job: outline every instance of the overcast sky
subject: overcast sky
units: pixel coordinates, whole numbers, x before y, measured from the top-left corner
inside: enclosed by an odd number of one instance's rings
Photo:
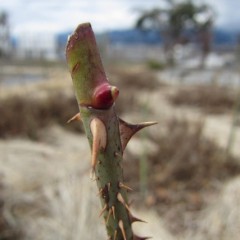
[[[148,9],[157,6],[162,6],[164,1],[165,0],[36,0],[0,0],[0,9],[6,10],[9,14],[12,33],[16,35],[31,31],[38,32],[55,32],[71,30],[79,23],[86,22],[86,21],[91,22],[95,31],[99,32],[114,29],[118,29],[129,28],[133,26],[138,13],[135,9],[139,8],[144,9]],[[208,0],[207,2],[213,6],[217,14],[216,25],[222,27],[236,28],[240,30],[240,16],[239,12],[240,6],[240,0]],[[204,1],[198,0],[199,3]]]

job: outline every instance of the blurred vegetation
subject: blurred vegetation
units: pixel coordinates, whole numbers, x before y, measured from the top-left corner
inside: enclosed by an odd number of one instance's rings
[[[203,136],[203,123],[199,122],[195,123],[189,120],[180,120],[165,116],[165,110],[161,111],[159,101],[152,103],[156,112],[151,108],[150,113],[145,109],[143,104],[144,100],[149,100],[152,93],[156,93],[177,106],[190,106],[201,110],[206,113],[227,113],[237,106],[237,94],[232,88],[215,85],[208,85],[194,86],[182,85],[180,89],[162,82],[158,78],[157,73],[148,69],[159,68],[158,63],[149,61],[154,67],[142,65],[128,67],[110,66],[108,74],[112,84],[118,85],[120,92],[120,96],[117,101],[116,106],[118,113],[125,114],[141,116],[145,119],[147,114],[148,119],[160,119],[160,123],[156,131],[148,131],[143,135],[137,135],[144,139],[140,149],[147,152],[139,157],[135,155],[127,149],[124,163],[126,166],[125,179],[136,192],[131,197],[142,207],[144,201],[146,207],[155,209],[164,221],[171,232],[178,236],[194,227],[193,220],[207,206],[209,198],[214,198],[227,181],[240,174],[239,160],[232,156],[230,151],[227,157],[224,150]],[[58,75],[54,76],[57,84],[48,91],[48,96],[40,97],[36,95],[14,96],[0,100],[0,111],[1,115],[0,122],[0,138],[25,136],[35,140],[41,140],[42,130],[52,124],[58,124],[74,132],[82,132],[80,122],[66,124],[67,120],[78,112],[78,107],[74,96],[68,96],[66,88],[60,90],[57,86]],[[11,229],[4,212],[4,202],[0,202],[0,239],[22,239],[17,229]],[[140,192],[143,187],[146,194],[139,200]],[[47,64],[49,70],[57,65],[53,64]],[[0,184],[0,199],[3,197]],[[151,143],[144,145],[145,140]]]
[[[51,94],[49,93],[47,97],[42,98],[40,97],[14,96],[3,99],[0,100],[0,111],[3,118],[0,118],[0,137],[2,138],[18,136],[24,136],[33,139],[39,139],[39,130],[53,124],[58,124],[69,130],[80,132],[82,131],[81,125],[77,122],[69,124],[65,123],[79,111],[77,103],[74,95],[70,97],[63,93],[65,92],[58,90]],[[156,88],[159,84],[159,83],[155,75],[151,72],[144,69],[144,70],[139,69],[131,71],[125,71],[119,68],[112,68],[109,74],[114,83],[118,86],[121,92],[121,97],[117,101],[117,111],[121,114],[124,112],[139,111],[140,106],[136,98],[139,96],[132,94],[133,89],[143,90],[150,90]],[[123,89],[126,91],[121,91]]]
[[[220,114],[228,111],[232,111],[237,101],[237,92],[235,92],[231,89],[226,87],[213,85],[202,85],[200,86],[192,86],[183,88],[178,90],[175,94],[169,95],[169,99],[171,103],[177,106],[181,106],[182,105],[194,107],[198,108],[207,113]]]
[[[198,4],[191,0],[185,0],[180,2],[173,0],[164,0],[167,4],[167,8],[159,8],[157,7],[150,10],[145,10],[141,11],[140,15],[136,22],[136,27],[145,30],[150,29],[154,29],[159,31],[163,40],[164,47],[167,57],[168,63],[174,63],[173,52],[173,47],[177,44],[185,44],[191,41],[194,35],[196,35],[198,39],[194,39],[198,41],[202,51],[203,58],[204,60],[210,50],[211,38],[211,31],[214,20],[214,14],[212,9],[209,5],[205,4]],[[189,34],[192,32],[193,34]]]
[[[160,216],[167,220],[171,232],[178,235],[186,230],[192,220],[188,215],[202,210],[205,206],[208,196],[218,192],[222,184],[226,182],[231,178],[240,174],[240,165],[237,159],[229,155],[227,159],[224,158],[224,149],[219,148],[217,145],[202,136],[203,126],[202,122],[192,123],[186,120],[180,120],[173,118],[165,123],[165,134],[155,134],[149,137],[157,146],[157,151],[152,152],[148,152],[148,166],[150,174],[148,178],[148,193],[145,198],[145,203],[147,207],[153,207],[158,210]],[[125,162],[126,175],[126,180],[133,188],[139,192],[141,188],[139,181],[139,170],[140,160],[133,155],[128,153],[127,159],[132,159]],[[142,206],[142,200],[138,196],[139,205]]]
[[[21,231],[17,229],[17,227],[15,228],[10,225],[7,220],[6,217],[4,210],[5,204],[3,200],[2,201],[3,190],[2,192],[3,187],[1,182],[0,183],[0,219],[0,239],[3,240],[18,240],[22,239],[22,235]],[[0,179],[1,180],[1,177]]]
[[[10,52],[10,47],[11,43],[10,38],[10,27],[8,13],[5,11],[1,11],[1,8],[0,10],[0,59],[2,58],[6,58],[9,56]]]
[[[152,59],[153,60],[148,60],[146,64],[147,64],[148,68],[151,70],[161,70],[165,69],[166,65],[165,63]]]
[[[2,116],[5,116],[0,119],[0,137],[4,138],[19,135],[31,138],[32,139],[38,139],[39,135],[38,134],[39,130],[51,124],[57,123],[64,126],[68,129],[80,132],[82,131],[82,126],[78,123],[74,123],[67,125],[66,122],[79,111],[76,101],[74,96],[68,97],[61,93],[56,93],[44,99],[30,99],[26,97],[22,97],[16,96],[5,99],[0,101],[0,111]]]
[[[148,70],[145,66],[139,66],[141,67],[129,69],[120,67],[111,67],[109,72],[109,76],[113,84],[119,87],[120,92],[120,96],[117,100],[116,104],[116,108],[119,114],[130,112],[139,112],[140,108],[142,112],[142,107],[139,103],[138,99],[140,95],[141,91],[151,91],[159,87],[164,87],[165,83],[159,81],[156,76],[153,72]],[[138,92],[138,94],[133,94],[133,92]]]
[[[129,89],[133,90],[134,89],[147,91],[150,90],[154,90],[158,85],[159,87],[159,82],[156,76],[153,72],[148,70],[145,66],[139,66],[139,67],[128,69],[129,68],[115,67],[111,67],[109,73],[111,80],[115,84],[117,85],[120,90],[124,88],[124,91],[128,91]]]

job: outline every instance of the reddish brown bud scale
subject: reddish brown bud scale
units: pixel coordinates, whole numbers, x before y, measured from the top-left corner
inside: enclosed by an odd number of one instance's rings
[[[106,109],[112,106],[115,100],[118,96],[119,95],[119,91],[116,87],[112,86],[111,87],[108,83],[104,83],[96,87],[93,93],[92,106],[93,108],[100,109]]]

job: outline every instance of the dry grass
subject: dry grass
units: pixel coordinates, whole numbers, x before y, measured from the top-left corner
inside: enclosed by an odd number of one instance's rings
[[[2,118],[0,118],[0,138],[3,138],[17,136],[26,136],[34,139],[38,139],[38,130],[54,123],[57,123],[66,127],[66,121],[78,112],[78,106],[73,91],[71,96],[64,93],[62,89],[66,84],[62,86],[61,83],[54,83],[54,86],[51,82],[40,87],[36,86],[36,89],[30,90],[31,96],[27,98],[28,94],[13,95],[0,99],[0,111]],[[145,91],[149,91],[157,87],[159,84],[154,74],[148,71],[135,69],[131,71],[127,71],[123,69],[118,69],[114,68],[110,74],[111,78],[121,91],[120,97],[117,101],[116,108],[120,114],[128,112],[139,111],[140,106],[138,100],[137,101],[138,94],[133,94],[133,92],[144,90]],[[82,131],[81,125],[78,123],[71,123],[67,128],[78,132]],[[45,97],[38,97],[39,94],[37,89],[43,90],[47,93]],[[36,98],[31,91],[36,92]],[[59,88],[57,84],[61,84]]]
[[[1,100],[0,105],[1,118],[0,119],[0,137],[10,137],[18,135],[25,136],[29,137],[33,139],[38,139],[38,130],[54,123],[57,123],[77,132],[82,131],[81,125],[78,123],[74,123],[70,125],[66,126],[67,119],[69,119],[79,111],[76,100],[74,96],[69,97],[59,92],[45,98],[29,98],[21,96],[13,96],[9,98]]]
[[[202,212],[200,214],[198,222],[196,222],[196,228],[189,233],[187,235],[185,239],[193,240],[210,240],[215,239],[230,240],[238,240],[240,235],[240,178],[238,177],[228,182],[226,185],[225,185],[217,198]]]
[[[116,108],[119,114],[130,112],[138,112],[141,107],[138,100],[141,96],[141,92],[150,92],[157,89],[165,86],[165,84],[160,82],[157,77],[153,72],[146,69],[142,66],[137,67],[133,68],[111,67],[110,70],[109,76],[111,80],[111,83],[115,85],[119,88],[120,92],[120,96],[116,103]]]
[[[117,85],[120,90],[123,89],[127,89],[131,88],[131,90],[135,89],[136,90],[142,89],[147,90],[152,90],[159,86],[160,85],[158,80],[153,72],[145,69],[146,68],[139,66],[141,67],[131,68],[132,69],[124,68],[118,68],[114,67],[110,68],[110,72],[109,75],[111,79],[111,82]]]
[[[64,132],[57,126],[57,130],[45,131],[45,136],[40,143],[27,140],[9,140],[0,142],[0,149],[4,154],[1,159],[3,165],[0,171],[4,173],[3,183],[5,187],[4,191],[5,209],[4,221],[5,221],[4,229],[13,230],[14,235],[17,228],[24,235],[24,239],[52,239],[78,239],[84,237],[84,239],[104,239],[105,235],[104,227],[99,224],[99,220],[96,216],[99,209],[95,186],[88,178],[90,153],[85,137],[81,135],[75,135],[70,132]],[[223,159],[221,150],[212,143],[202,138],[202,124],[191,125],[187,122],[174,119],[165,124],[165,133],[160,136],[155,134],[147,137],[157,148],[147,147],[149,151],[148,157],[150,174],[148,195],[145,200],[145,206],[150,207],[155,211],[157,210],[162,220],[166,221],[168,229],[179,237],[183,234],[193,229],[197,231],[196,226],[202,231],[201,225],[192,225],[198,213],[206,207],[206,203],[218,193],[221,185],[233,177],[240,173],[240,168],[233,158]],[[127,153],[125,164],[125,180],[136,190],[139,197],[139,182],[138,171],[139,161],[136,155]],[[16,235],[11,239],[22,239]],[[221,201],[217,207],[222,208]],[[144,206],[141,200],[139,206]],[[79,162],[79,156],[83,157]],[[81,144],[84,139],[85,143]]]
[[[67,171],[68,168],[80,169],[77,164],[71,165],[68,159],[74,155],[73,150],[64,150],[65,146],[72,144],[75,149],[79,148],[80,142],[71,135],[71,139],[75,139],[75,142],[67,138],[66,134],[59,136],[48,136],[49,126],[57,124],[79,133],[82,129],[79,123],[68,125],[65,122],[78,111],[78,108],[75,96],[70,97],[54,85],[43,89],[44,97],[39,93],[38,88],[33,91],[30,88],[31,95],[25,94],[6,96],[0,100],[0,112],[4,117],[0,119],[0,137],[8,141],[14,141],[13,137],[17,136],[30,138],[44,143],[46,138],[53,139],[55,146],[53,155],[50,142],[45,148],[39,149],[34,145],[39,143],[26,143],[26,148],[20,149],[14,144],[10,143],[5,146],[12,146],[13,152],[9,149],[1,157],[3,167],[2,171],[11,181],[17,179],[17,183],[7,184],[4,189],[8,196],[0,196],[6,204],[4,207],[4,211],[0,212],[0,217],[4,223],[0,232],[0,239],[8,240],[3,236],[7,232],[13,236],[13,239],[26,239],[63,239],[105,239],[105,231],[103,225],[97,224],[100,220],[96,216],[99,209],[94,190],[90,186],[91,182],[88,177],[88,172],[80,175]],[[135,89],[140,90],[146,87],[149,91],[154,87],[145,81],[146,76],[157,84],[156,79],[151,73],[130,73],[124,72],[119,78],[124,80],[119,84],[121,89],[126,89],[120,98],[124,101],[118,103],[120,112],[132,111],[132,109],[138,110],[138,103],[137,99],[133,97],[132,91]],[[78,153],[78,157],[83,156],[85,163],[88,165],[86,154],[83,151]],[[19,146],[28,139],[23,140],[19,140]],[[69,162],[65,165],[62,160]],[[60,174],[67,176],[55,176]],[[23,181],[22,182],[22,178],[27,178]],[[139,79],[136,83],[135,79]]]
[[[213,143],[203,138],[202,133],[203,125],[199,123],[192,125],[186,121],[173,119],[169,121],[165,127],[165,134],[153,136],[152,139],[157,146],[157,151],[148,152],[148,166],[150,174],[148,181],[149,193],[145,200],[148,207],[151,206],[157,209],[160,215],[167,221],[170,231],[178,236],[191,228],[191,222],[197,212],[203,209],[210,198],[219,191],[220,186],[233,177],[240,174],[240,164],[231,156],[225,159],[223,151]],[[139,191],[139,159],[130,156],[133,160],[126,162],[126,178],[130,185]]]
[[[203,85],[205,86],[200,86],[186,87],[186,86],[182,89],[180,89],[174,94],[169,97],[171,103],[177,106],[185,105],[187,106],[196,107],[207,113],[212,113],[217,114],[225,112],[230,110],[231,111],[236,104],[237,98],[237,93],[231,89],[224,87],[217,86],[213,85]]]
[[[103,226],[98,227],[100,220],[95,217],[99,208],[96,196],[96,189],[92,189],[93,184],[89,181],[88,173],[89,167],[89,149],[82,143],[86,138],[71,132],[66,132],[49,136],[48,126],[56,123],[81,132],[80,123],[66,125],[66,121],[79,110],[74,96],[70,97],[58,91],[53,96],[44,98],[14,97],[2,99],[0,105],[0,112],[4,117],[0,119],[0,136],[5,138],[15,136],[27,136],[33,139],[41,139],[41,142],[25,140],[14,141],[14,139],[0,140],[0,149],[3,153],[0,158],[2,162],[0,174],[3,173],[4,193],[0,192],[3,203],[0,208],[0,239],[34,239],[38,240],[69,239],[105,239],[105,231]],[[148,169],[149,173],[148,184],[148,193],[144,201],[146,206],[158,212],[162,220],[166,221],[168,229],[178,237],[195,229],[194,233],[189,239],[195,239],[193,235],[199,230],[202,239],[220,239],[222,229],[231,232],[234,221],[237,217],[231,207],[238,203],[233,201],[225,207],[225,198],[220,198],[218,204],[210,209],[200,220],[204,223],[205,217],[209,219],[208,224],[198,224],[194,221],[202,210],[207,211],[206,206],[219,192],[222,186],[233,177],[240,174],[240,166],[233,157],[225,158],[222,150],[211,142],[202,137],[203,124],[199,123],[193,125],[188,122],[172,119],[166,123],[160,122],[164,130],[160,130],[148,136],[149,146],[134,151],[147,149]],[[137,69],[126,71],[114,68],[110,74],[111,81],[121,89],[121,96],[117,103],[120,113],[139,111],[140,107],[139,100],[143,91],[151,91],[163,86],[152,73]],[[207,89],[203,87],[181,90],[181,95],[175,104],[185,104],[199,107],[205,111],[216,112],[221,112],[231,108],[234,103],[234,97],[229,95],[224,90]],[[126,159],[124,168],[126,181],[136,190],[139,197],[139,157],[126,151]],[[221,220],[221,224],[211,232],[208,228],[215,220],[216,216]],[[224,220],[227,216],[231,221],[232,226],[228,226]],[[235,238],[226,236],[221,239],[227,240]],[[10,234],[9,238],[3,237],[6,233]],[[231,219],[225,212],[231,212]],[[186,99],[192,98],[190,105]],[[227,196],[229,191],[222,192]],[[142,199],[138,203],[142,207]],[[135,195],[131,196],[136,199]]]
[[[4,200],[0,198],[0,239],[3,240],[17,240],[22,238],[22,234],[21,230],[14,226],[11,226],[7,220],[6,217],[5,208],[5,204]],[[2,188],[0,191],[0,196],[2,196]]]
[[[11,239],[38,240],[48,240],[84,239],[88,240],[95,239],[105,239],[105,230],[98,217],[98,212],[100,208],[96,194],[97,190],[95,184],[89,179],[90,165],[90,153],[85,136],[66,131],[56,125],[45,130],[40,142],[27,139],[14,139],[0,140],[0,150],[1,154],[0,161],[0,173],[3,177],[1,180],[3,186],[0,198],[4,201],[3,214],[1,217],[7,224],[9,228],[5,228],[4,232],[11,230],[13,234],[16,229],[20,231],[23,237],[14,237]],[[3,236],[3,229],[0,233],[0,239],[8,240]]]

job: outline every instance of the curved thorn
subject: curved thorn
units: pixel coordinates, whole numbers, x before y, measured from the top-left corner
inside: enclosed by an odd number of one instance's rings
[[[67,121],[67,125],[68,124],[74,121],[81,121],[81,118],[80,113],[77,113],[77,114],[72,117],[72,118]]]
[[[104,124],[100,119],[96,118],[95,118],[91,121],[90,126],[93,138],[92,149],[92,154],[91,165],[94,172],[95,168],[95,167],[97,163],[97,157],[99,152],[101,148],[104,149],[105,149],[107,142],[107,137],[106,128]]]
[[[90,172],[90,178],[92,181],[96,181],[97,179],[95,172],[95,168],[92,168]]]
[[[133,189],[128,186],[124,185],[122,182],[119,182],[119,187],[122,188],[127,189],[125,190],[133,191]]]
[[[124,240],[127,240],[125,231],[124,227],[123,222],[121,219],[119,222],[119,227],[122,233]]]
[[[104,189],[102,187],[97,194],[97,196],[103,195],[102,194]]]
[[[128,205],[127,205],[121,193],[119,192],[117,195],[117,197],[118,201],[122,203],[126,208],[130,213],[130,210]]]
[[[116,219],[115,210],[115,206],[112,206],[112,208],[113,218]]]
[[[131,124],[126,122],[120,118],[119,119],[119,125],[120,135],[122,147],[122,152],[125,149],[127,144],[133,135],[140,130],[146,127],[151,126],[157,124],[157,122],[145,122],[137,124]]]
[[[105,204],[99,215],[100,218],[104,212],[107,208],[107,204]]]
[[[116,100],[119,94],[119,89],[117,87],[113,86],[111,86],[111,95],[114,101]]]
[[[121,193],[119,192],[117,195],[117,197],[118,201],[122,203],[124,206],[125,204],[125,202],[123,198]]]
[[[131,223],[138,222],[147,223],[147,222],[136,217],[132,215],[131,211],[129,214],[129,216]]]
[[[121,156],[122,158],[122,154],[117,152],[114,153],[115,156],[120,158]]]
[[[112,209],[111,207],[108,213],[107,220],[106,218],[106,223],[107,225],[109,220],[111,213],[112,215]]]
[[[133,204],[134,200],[133,199],[128,202],[128,204],[130,208]]]

